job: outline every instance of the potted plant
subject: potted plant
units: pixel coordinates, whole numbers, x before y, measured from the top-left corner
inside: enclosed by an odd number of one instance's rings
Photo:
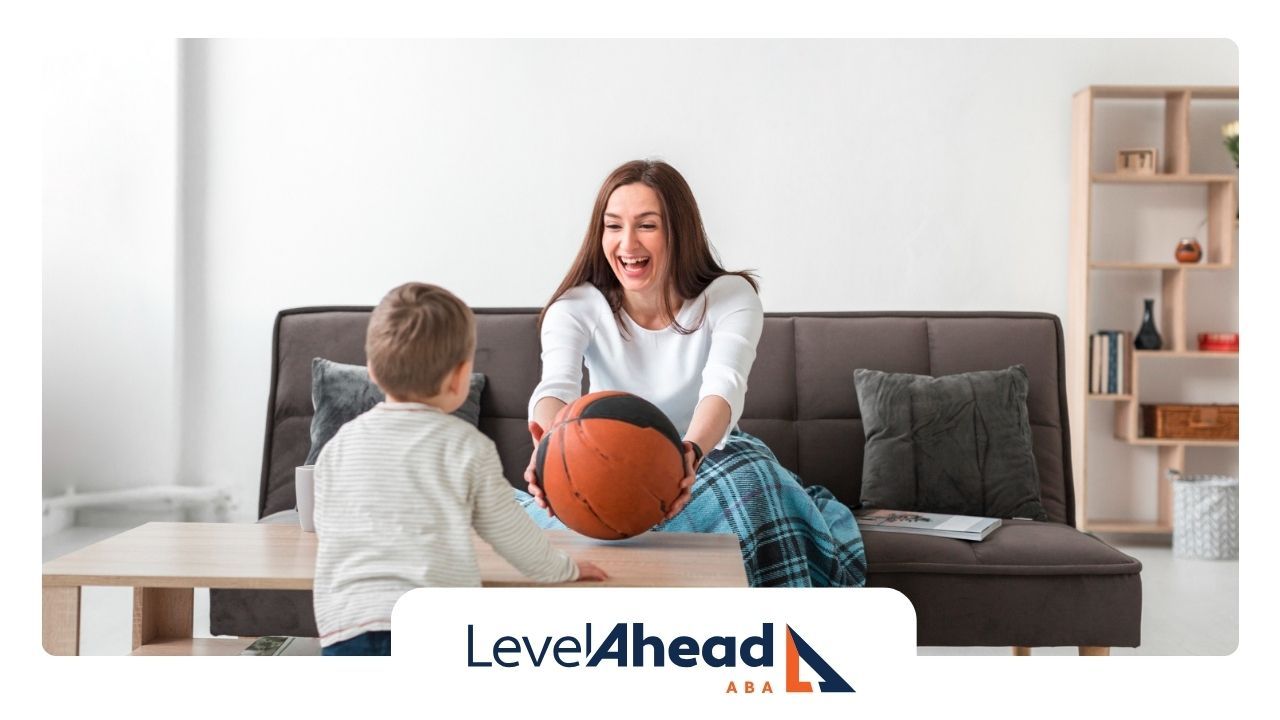
[[[1224,144],[1230,153],[1238,169],[1239,165],[1238,155],[1239,137],[1239,121],[1237,120],[1222,126],[1222,134],[1224,138]]]

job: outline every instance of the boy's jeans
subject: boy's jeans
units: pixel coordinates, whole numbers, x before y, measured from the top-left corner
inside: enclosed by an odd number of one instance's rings
[[[365,633],[327,647],[322,648],[322,656],[361,656],[378,655],[389,656],[391,652],[391,633],[387,631],[376,631]]]

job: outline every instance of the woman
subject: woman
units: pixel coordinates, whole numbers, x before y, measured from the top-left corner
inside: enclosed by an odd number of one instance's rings
[[[750,272],[726,272],[714,258],[693,194],[682,176],[670,165],[660,161],[631,161],[614,170],[601,186],[578,257],[540,316],[543,373],[529,403],[530,431],[536,444],[559,410],[581,394],[581,368],[584,362],[590,372],[591,391],[622,390],[644,397],[664,411],[685,438],[685,475],[681,494],[657,531],[734,532],[740,539],[748,578],[753,586],[855,586],[865,584],[865,558],[861,538],[851,512],[822,487],[805,489],[760,440],[737,429],[764,319],[756,283]],[[535,479],[533,457],[525,474],[531,495],[519,494],[527,510],[543,527],[557,527]]]

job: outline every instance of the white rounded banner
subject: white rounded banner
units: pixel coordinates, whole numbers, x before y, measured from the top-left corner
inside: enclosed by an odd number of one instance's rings
[[[685,710],[742,708],[745,702],[758,709],[857,703],[863,695],[898,691],[902,680],[891,677],[902,660],[915,657],[915,614],[906,597],[890,589],[573,588],[428,588],[403,595],[393,612],[393,654],[401,670],[406,662],[436,701],[475,701],[559,698],[614,707],[622,700],[634,711],[651,701],[678,698]]]

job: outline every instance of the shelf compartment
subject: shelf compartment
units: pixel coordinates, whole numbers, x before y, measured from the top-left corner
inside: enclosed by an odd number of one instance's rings
[[[1117,441],[1133,446],[1156,447],[1161,448],[1162,452],[1166,449],[1180,449],[1188,447],[1239,447],[1239,439],[1225,440],[1191,439],[1179,438],[1158,438],[1146,437],[1140,434],[1140,412],[1141,404],[1136,397],[1130,395],[1123,399],[1118,399],[1114,405],[1114,421],[1112,437]],[[1182,467],[1180,460],[1171,467]]]

